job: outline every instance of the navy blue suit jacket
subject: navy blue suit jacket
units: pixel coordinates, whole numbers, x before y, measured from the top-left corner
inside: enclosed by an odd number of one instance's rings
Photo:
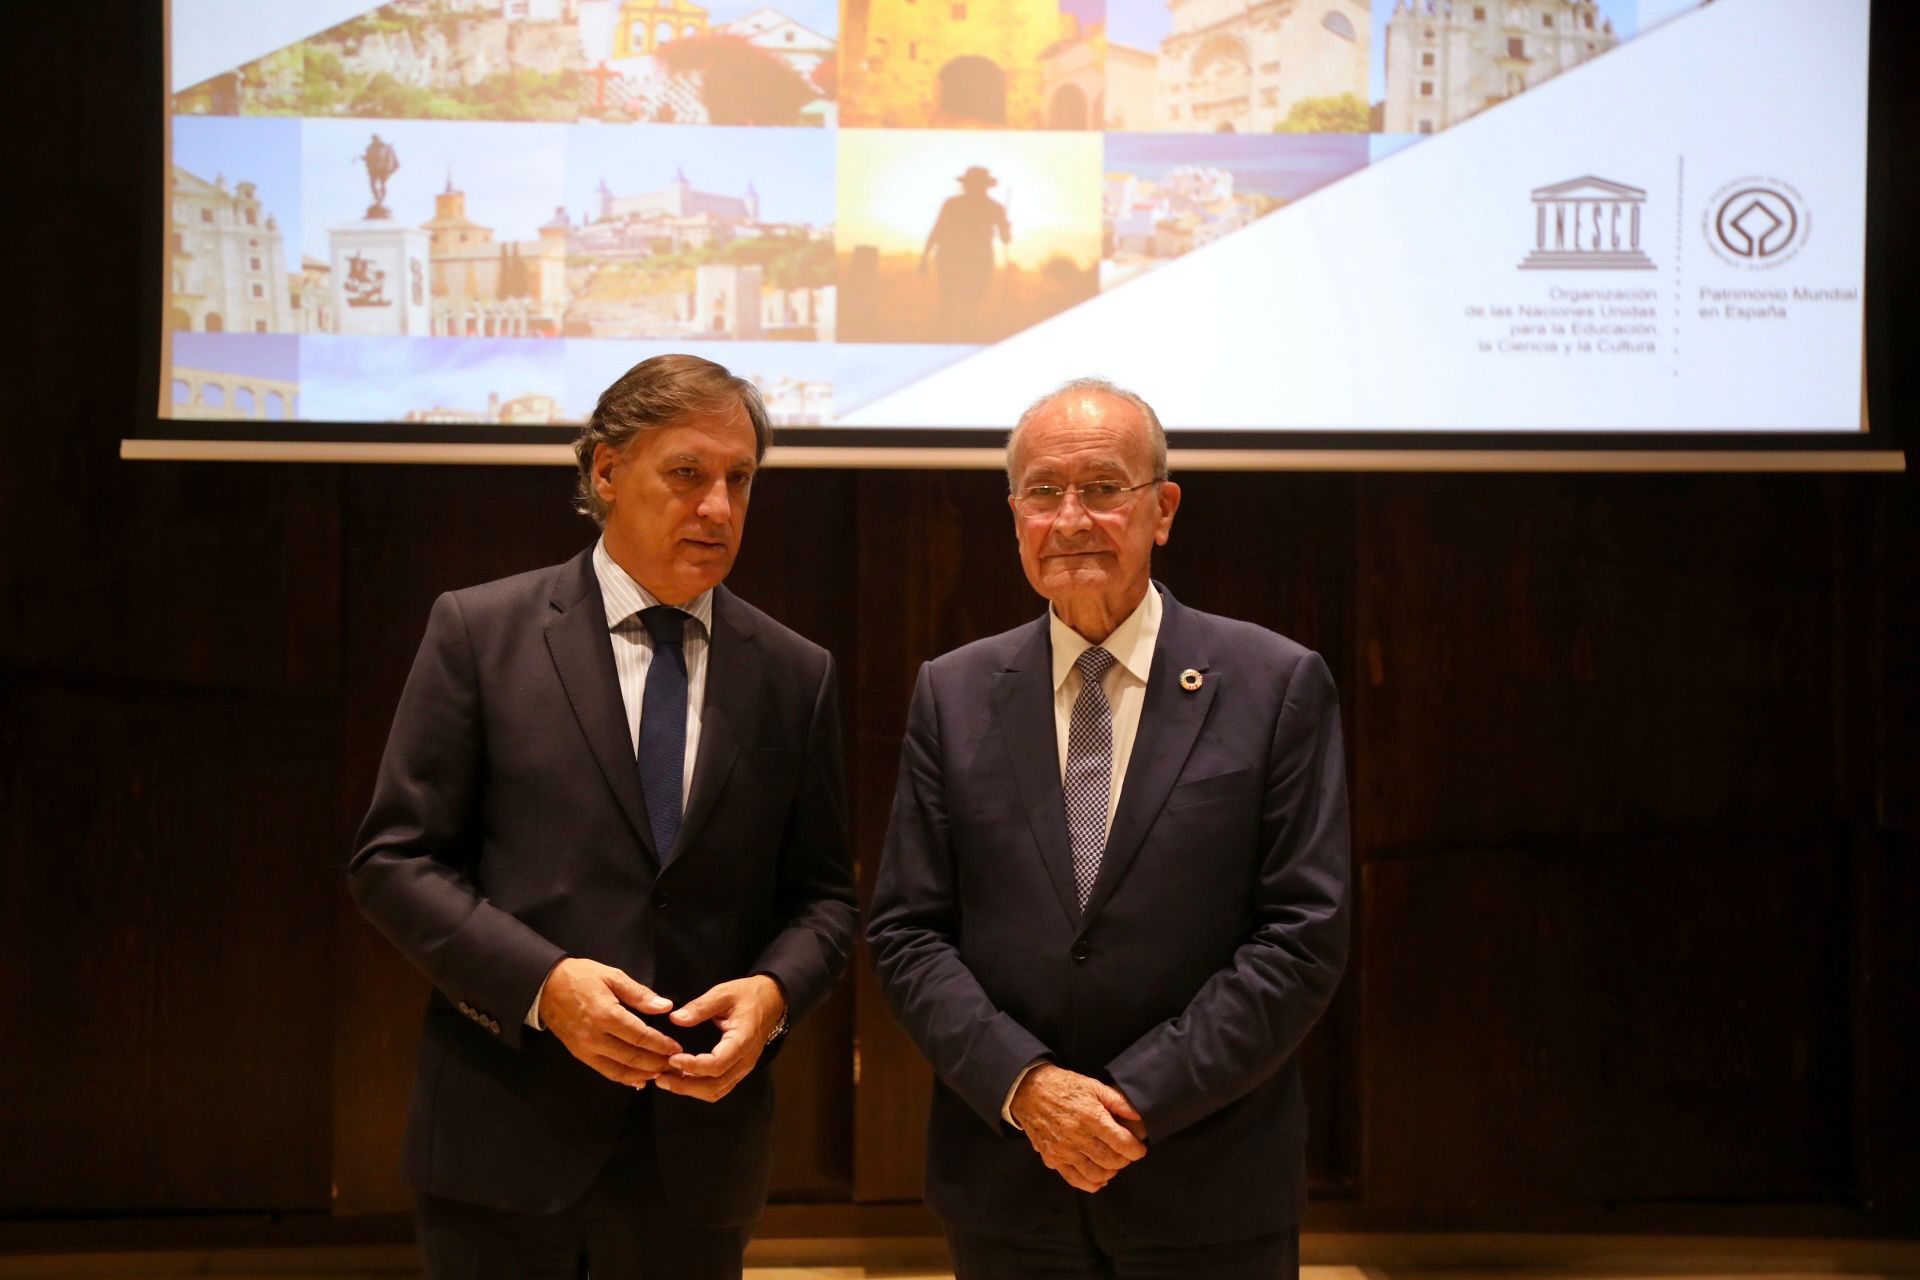
[[[782,983],[794,1021],[822,1000],[843,968],[856,922],[850,852],[843,829],[837,697],[831,656],[724,589],[715,589],[702,726],[685,816],[670,860],[655,849],[590,551],[564,564],[443,595],[436,603],[395,717],[348,876],[358,906],[433,981],[406,1141],[405,1170],[416,1187],[439,1196],[516,1212],[556,1212],[580,1198],[611,1154],[634,1093],[580,1064],[552,1034],[527,1032],[522,1021],[553,964],[571,954],[613,965],[679,1004],[720,982],[763,971]],[[690,1225],[750,1223],[764,1204],[773,1117],[767,1057],[722,1101],[712,1104],[653,1092],[650,1115],[672,1209]]]
[[[890,1004],[937,1072],[928,1139],[927,1200],[957,1230],[999,1236],[1076,1218],[1085,1195],[1070,1188],[999,1115],[1010,1085],[1039,1056],[1117,1086],[1144,1116],[1149,1150],[1086,1205],[1109,1239],[1174,1244],[1253,1237],[1295,1224],[1304,1205],[1305,1112],[1295,1052],[1334,992],[1348,949],[1349,836],[1339,709],[1330,673],[1318,654],[1260,627],[1184,608],[1158,584],[1165,603],[1133,752],[1092,896],[1084,914],[1077,905],[1056,748],[1048,619],[947,653],[919,672],[867,937]],[[1178,678],[1189,668],[1203,677],[1192,692]]]

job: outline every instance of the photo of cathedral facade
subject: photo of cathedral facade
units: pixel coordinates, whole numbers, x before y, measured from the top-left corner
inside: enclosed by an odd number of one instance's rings
[[[1615,47],[1619,40],[1610,21],[1593,0],[1502,0],[1498,3],[1436,3],[1432,0],[1395,0],[1393,16],[1388,21],[1385,54],[1386,86],[1383,119],[1385,133],[1437,133]]]
[[[1312,100],[1351,98],[1364,105],[1367,90],[1372,6],[1364,0],[1323,0],[1319,3],[1297,3],[1292,0],[1169,0],[1173,28],[1159,48],[1153,89],[1158,129],[1181,132],[1273,132],[1285,125],[1298,104]]]
[[[283,237],[276,218],[265,209],[255,183],[243,180],[230,187],[222,174],[210,181],[177,165],[172,167],[168,209],[169,267],[169,326],[176,331],[263,333],[296,331],[293,292],[283,267]]]

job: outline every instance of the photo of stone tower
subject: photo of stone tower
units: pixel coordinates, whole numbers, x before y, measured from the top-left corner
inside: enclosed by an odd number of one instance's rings
[[[840,123],[854,127],[1039,129],[1047,127],[1047,59],[1057,46],[1083,39],[1080,20],[1062,11],[1056,0],[843,0]]]

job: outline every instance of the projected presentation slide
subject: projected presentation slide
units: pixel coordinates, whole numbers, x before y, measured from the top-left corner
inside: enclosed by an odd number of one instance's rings
[[[1861,431],[1869,0],[770,0],[284,0],[172,0],[160,417],[220,424],[227,438],[298,438],[302,424],[375,424],[394,441],[580,423],[605,385],[633,362],[667,350],[705,354],[758,383],[777,426],[1004,429],[1033,396],[1072,375],[1102,374],[1143,392],[1176,430],[1639,432]]]

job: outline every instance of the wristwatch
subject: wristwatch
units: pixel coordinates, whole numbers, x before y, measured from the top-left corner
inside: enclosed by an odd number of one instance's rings
[[[788,1015],[791,1005],[784,985],[773,974],[762,971],[758,976],[764,976],[774,982],[782,1001],[782,1012],[774,1027],[770,1031],[763,1043],[763,1047],[771,1045],[788,1031],[789,1025]]]

